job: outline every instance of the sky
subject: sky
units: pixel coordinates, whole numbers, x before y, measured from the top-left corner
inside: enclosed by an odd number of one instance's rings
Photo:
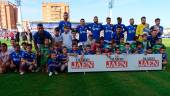
[[[142,16],[146,16],[147,18],[147,22],[151,25],[155,24],[154,23],[154,19],[156,18],[160,18],[161,20],[161,25],[165,27],[170,27],[170,11],[169,13],[170,7],[170,0],[115,0],[114,3],[112,13],[113,14],[112,19],[113,17],[112,23],[116,24],[116,18],[118,17],[122,17],[123,21],[124,24],[127,25],[129,24],[129,20],[130,18],[134,18],[136,24],[140,24],[140,19]],[[105,23],[105,18],[109,16],[108,15],[109,12],[107,0],[45,0],[47,1],[62,2],[62,1],[66,2],[70,1],[70,20],[73,21],[79,22],[80,19],[83,18],[87,21],[85,22],[92,22],[94,16],[98,16],[99,18],[99,22]],[[22,16],[24,20],[36,21],[41,20],[42,20],[42,14],[41,5],[43,0],[22,0]],[[16,0],[11,0],[9,1],[13,2]]]

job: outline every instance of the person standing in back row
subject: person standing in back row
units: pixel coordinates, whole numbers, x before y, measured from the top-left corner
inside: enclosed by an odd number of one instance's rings
[[[152,30],[155,26],[159,28],[158,34],[157,34],[159,38],[160,36],[161,38],[161,36],[163,33],[164,28],[161,26],[160,25],[160,18],[156,18],[155,21],[155,25],[150,28],[151,32]]]
[[[119,17],[117,19],[117,25],[116,23],[113,27],[114,32],[118,31],[117,30],[118,25],[120,27],[122,27],[122,32],[120,33],[125,33],[123,32],[127,31],[126,27],[123,23],[122,25],[122,19],[123,18]]]
[[[87,32],[88,28],[86,24],[85,23],[85,19],[82,18],[80,21],[80,25],[77,26],[76,30],[79,34],[79,45],[83,45],[84,46],[87,41]]]
[[[138,37],[138,41],[141,42],[143,41],[142,36],[144,33],[144,29],[150,26],[149,25],[149,24],[146,23],[146,17],[141,17],[141,24],[138,25],[136,31],[136,36]]]
[[[64,19],[64,20],[59,22],[59,26],[58,27],[62,35],[63,32],[64,34],[64,27],[66,26],[70,28],[68,29],[71,29],[72,25],[68,20],[69,18],[69,14],[66,12],[65,12],[63,17]]]
[[[104,25],[103,24],[104,35],[104,39],[105,43],[111,43],[111,41],[113,37],[112,38],[113,30],[113,24],[111,24],[111,18],[109,17],[106,18],[106,23],[108,24]]]
[[[130,25],[126,27],[127,29],[127,36],[126,41],[131,44],[132,44],[136,35],[136,31],[137,25],[134,25],[134,19],[132,17],[129,21]]]
[[[92,34],[95,41],[99,40],[101,31],[103,30],[103,28],[102,23],[101,25],[98,21],[98,17],[96,15],[93,20],[95,22],[88,25],[88,30],[91,31]]]

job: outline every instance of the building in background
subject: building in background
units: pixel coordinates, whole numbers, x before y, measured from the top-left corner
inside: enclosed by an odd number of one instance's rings
[[[18,10],[17,12],[17,6],[16,5],[12,3],[7,0],[0,0],[0,29],[12,30],[17,28],[17,24],[16,26],[17,20],[17,14]]]
[[[42,4],[42,11],[43,21],[46,22],[54,22],[58,21],[63,20],[63,16],[64,12],[68,12],[69,14],[69,5],[67,3],[61,2],[45,2],[45,0]]]

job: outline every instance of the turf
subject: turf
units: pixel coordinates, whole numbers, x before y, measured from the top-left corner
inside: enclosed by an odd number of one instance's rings
[[[46,76],[48,75],[44,73],[29,73],[22,76],[16,73],[0,74],[0,96],[170,96],[170,67],[168,63],[168,69],[165,71],[160,71],[138,72],[113,72],[91,73],[74,73],[60,74],[56,76],[50,77]],[[163,41],[164,43],[167,47],[167,51],[170,56],[170,39],[164,39]]]

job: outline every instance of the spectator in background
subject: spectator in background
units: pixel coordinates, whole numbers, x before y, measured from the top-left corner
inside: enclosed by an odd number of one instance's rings
[[[95,22],[88,25],[88,30],[91,31],[91,32],[93,36],[94,40],[99,40],[101,31],[103,30],[103,28],[102,23],[101,25],[98,21],[98,17],[96,15],[93,20]]]
[[[28,29],[26,33],[25,32],[26,38],[28,43],[32,43],[32,38],[33,40],[32,36],[33,37],[30,29]]]
[[[8,40],[9,38],[9,34],[10,33],[6,32],[5,33],[4,39]]]
[[[122,19],[123,18],[119,17],[117,19],[117,24],[115,24],[113,28],[114,30],[112,31],[116,32],[118,26],[121,26],[122,28],[122,32],[123,34],[126,30],[127,31],[126,27],[123,23],[122,25]]]
[[[26,31],[24,29],[24,32],[21,32],[22,41],[25,42],[27,41]]]
[[[132,42],[133,44],[134,38],[136,35],[136,31],[137,25],[134,25],[134,19],[132,17],[129,21],[130,25],[126,27],[127,31],[127,36],[126,41],[131,44]]]
[[[151,27],[151,31],[153,28],[153,27],[157,26],[159,29],[158,33],[158,37],[162,37],[161,36],[163,33],[163,28],[164,27],[160,26],[160,18],[156,18],[155,21],[155,25]]]
[[[10,35],[10,39],[14,39],[14,33],[12,32],[10,32],[9,37]]]
[[[68,20],[69,18],[69,14],[66,12],[65,12],[63,17],[64,19],[64,20],[59,22],[59,26],[58,27],[61,33],[64,33],[64,26],[70,27],[68,28],[71,29],[72,25]]]
[[[107,24],[105,25],[103,25],[104,35],[104,41],[107,43],[111,43],[113,31],[113,24],[111,24],[111,19],[112,18],[108,17],[106,19]]]
[[[50,39],[52,42],[52,37],[50,33],[44,30],[43,24],[39,23],[37,26],[37,30],[38,30],[34,35],[34,37],[33,35],[35,49],[38,51],[40,47],[40,46],[44,45],[44,42],[45,38]]]
[[[20,41],[20,34],[18,30],[18,28],[15,34],[15,41],[19,43]]]
[[[138,41],[142,42],[143,38],[142,40],[142,36],[144,33],[144,28],[145,28],[150,25],[146,23],[146,17],[141,17],[141,24],[138,25],[136,31],[136,36],[138,36]]]

